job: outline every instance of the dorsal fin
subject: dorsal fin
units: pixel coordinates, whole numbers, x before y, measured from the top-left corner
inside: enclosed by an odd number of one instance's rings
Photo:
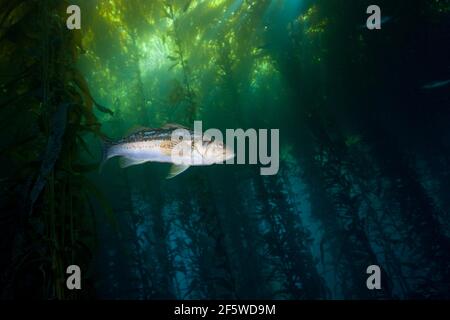
[[[167,124],[166,124],[161,128],[166,129],[184,129],[188,130],[190,129],[185,126],[179,124],[173,123],[169,123]]]
[[[148,127],[142,126],[134,126],[132,127],[126,131],[125,136],[129,136],[138,132],[146,130],[151,130],[153,129]]]

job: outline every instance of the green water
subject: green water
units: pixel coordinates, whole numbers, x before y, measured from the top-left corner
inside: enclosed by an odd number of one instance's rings
[[[28,112],[30,119],[20,126],[30,128],[42,117],[48,127],[39,133],[40,143],[24,160],[14,160],[16,167],[39,160],[53,127],[51,106],[70,100],[76,107],[69,108],[62,146],[56,164],[47,171],[44,166],[29,169],[38,182],[40,171],[46,175],[38,198],[30,202],[35,219],[28,220],[38,238],[51,262],[42,263],[51,276],[43,281],[56,289],[35,296],[66,298],[157,299],[368,299],[449,298],[449,221],[449,86],[444,82],[450,78],[449,49],[450,5],[448,1],[377,1],[384,19],[381,30],[366,29],[368,1],[306,0],[201,0],[103,1],[81,0],[73,2],[81,7],[81,30],[69,31],[36,22],[41,41],[35,45],[46,59],[38,60],[48,72],[44,93]],[[120,139],[139,127],[159,128],[171,122],[192,128],[195,120],[202,121],[203,129],[279,129],[279,169],[276,175],[261,176],[261,164],[194,166],[171,180],[165,180],[170,164],[152,162],[121,169],[117,157],[107,161],[100,173],[101,139]],[[64,291],[60,284],[67,263],[80,265],[87,276],[83,294]],[[381,266],[381,290],[368,290],[366,269],[371,265]],[[40,286],[39,274],[31,284],[19,280],[13,295],[27,295],[19,288]],[[48,5],[64,22],[64,8],[49,0]],[[445,81],[433,88],[423,87],[435,81]]]

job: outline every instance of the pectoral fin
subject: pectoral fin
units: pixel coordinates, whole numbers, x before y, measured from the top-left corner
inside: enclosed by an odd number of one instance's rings
[[[140,160],[129,158],[123,157],[119,159],[119,164],[121,168],[125,168],[136,165],[144,163],[148,161],[149,160],[145,160],[139,159]]]
[[[169,173],[166,178],[167,179],[171,179],[183,172],[189,168],[189,165],[172,165],[170,169]]]

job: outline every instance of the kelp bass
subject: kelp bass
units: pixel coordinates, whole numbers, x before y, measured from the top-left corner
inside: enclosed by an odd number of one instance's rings
[[[211,137],[203,134],[199,135],[190,130],[179,125],[170,124],[160,128],[142,128],[135,131],[126,137],[117,141],[108,141],[104,143],[102,165],[109,159],[118,156],[122,157],[119,162],[121,167],[123,168],[148,162],[160,162],[173,164],[167,177],[168,179],[172,178],[186,170],[191,166],[202,166],[220,163],[234,157],[234,153],[225,146],[222,141],[216,141]]]

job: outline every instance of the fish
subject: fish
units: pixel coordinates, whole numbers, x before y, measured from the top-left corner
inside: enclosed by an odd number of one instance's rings
[[[191,166],[204,166],[221,163],[234,157],[234,152],[223,143],[212,136],[197,133],[187,128],[177,124],[168,124],[160,128],[140,128],[135,130],[127,136],[117,141],[106,140],[103,144],[103,157],[100,169],[110,158],[120,156],[119,163],[121,168],[125,168],[149,162],[171,163],[172,165],[166,178],[171,179],[185,171]]]
[[[381,26],[382,26],[394,20],[395,19],[391,16],[382,16],[380,22]],[[368,29],[367,22],[363,24],[358,26],[358,29]]]
[[[422,85],[422,89],[434,89],[438,88],[443,87],[450,84],[450,80],[446,80],[444,81],[435,81],[427,84],[423,86]]]

